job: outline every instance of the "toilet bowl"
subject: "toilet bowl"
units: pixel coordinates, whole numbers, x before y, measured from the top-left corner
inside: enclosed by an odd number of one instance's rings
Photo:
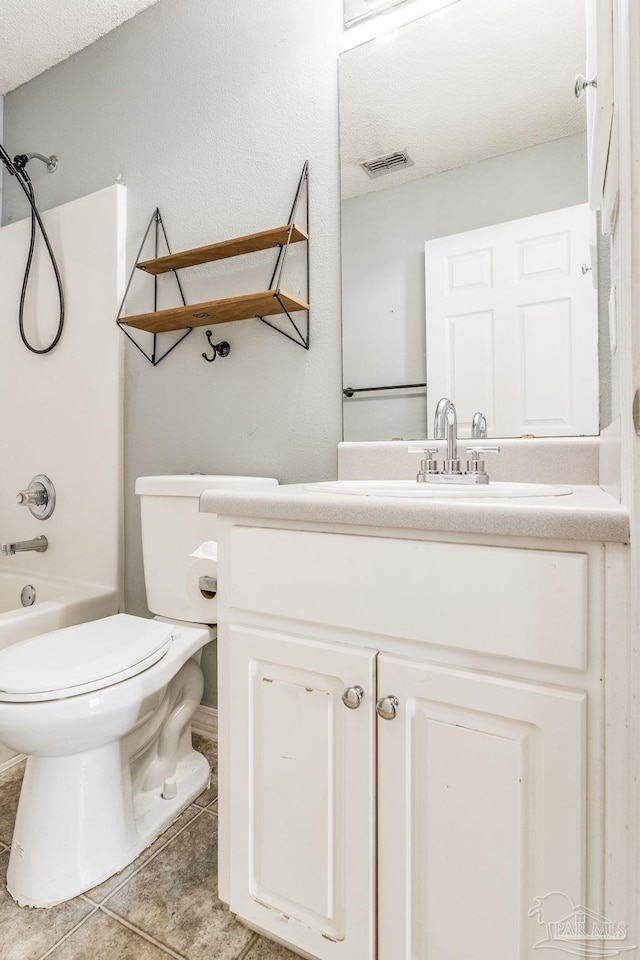
[[[157,838],[206,787],[211,773],[206,759],[192,748],[190,721],[202,698],[204,682],[198,659],[203,646],[215,637],[215,590],[193,591],[192,554],[203,541],[215,539],[215,517],[198,512],[200,493],[213,487],[261,487],[278,482],[265,478],[196,476],[142,478],[135,484],[142,501],[143,558],[149,607],[156,616],[153,620],[121,614],[34,637],[0,650],[0,740],[28,758],[17,813],[7,875],[7,889],[22,906],[49,907],[89,890],[126,866]]]

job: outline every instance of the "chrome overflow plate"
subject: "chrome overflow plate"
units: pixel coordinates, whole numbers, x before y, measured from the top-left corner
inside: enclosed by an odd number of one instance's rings
[[[27,506],[30,512],[35,518],[43,520],[49,518],[53,513],[56,502],[56,495],[53,483],[46,475],[36,475],[31,481],[27,489],[20,491],[16,496],[17,504]]]
[[[27,607],[33,605],[36,600],[36,591],[33,585],[29,584],[22,588],[21,595],[21,603],[23,607]]]

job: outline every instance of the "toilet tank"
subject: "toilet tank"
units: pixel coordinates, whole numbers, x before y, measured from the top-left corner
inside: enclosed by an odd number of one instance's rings
[[[164,476],[141,477],[136,480],[135,491],[140,497],[143,556],[147,602],[150,611],[156,615],[191,622],[203,622],[202,604],[191,598],[193,594],[187,588],[188,571],[195,561],[190,555],[205,541],[216,540],[216,514],[199,512],[199,498],[204,491],[210,489],[257,490],[276,486],[279,482],[272,478],[208,475],[170,475]],[[205,622],[214,622],[212,617]]]

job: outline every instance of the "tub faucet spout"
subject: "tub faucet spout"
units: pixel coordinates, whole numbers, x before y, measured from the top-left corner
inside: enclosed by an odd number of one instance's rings
[[[0,545],[0,554],[3,556],[11,556],[17,553],[33,551],[36,552],[45,552],[48,547],[48,541],[46,536],[41,535],[30,540],[15,542],[4,543]]]

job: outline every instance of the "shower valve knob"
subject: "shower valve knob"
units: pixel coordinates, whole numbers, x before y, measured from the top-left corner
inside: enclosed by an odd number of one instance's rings
[[[16,497],[18,504],[27,506],[28,505],[33,505],[40,506],[46,504],[48,498],[44,489],[28,489],[19,492]]]
[[[38,519],[46,519],[51,516],[55,507],[56,499],[55,489],[51,480],[46,475],[38,475],[31,480],[27,489],[18,492],[16,500],[19,505],[27,506],[32,515]]]

